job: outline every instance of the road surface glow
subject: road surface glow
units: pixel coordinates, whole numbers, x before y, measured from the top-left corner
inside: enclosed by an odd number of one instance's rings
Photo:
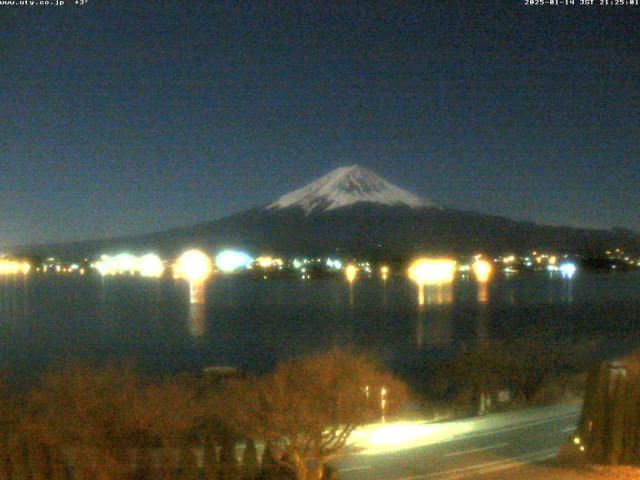
[[[573,405],[545,408],[540,408],[461,420],[456,420],[444,422],[404,421],[370,424],[353,431],[348,444],[355,449],[359,455],[376,455],[392,453],[447,442],[495,435],[527,428],[538,425],[553,423],[574,418],[579,415],[578,407]],[[553,415],[548,414],[555,411]]]
[[[449,453],[444,455],[444,457],[454,457],[474,453],[501,448],[510,445],[507,443],[501,443],[497,444],[483,447],[479,447],[461,451]]]
[[[364,466],[359,466],[340,468],[339,471],[342,472],[351,472],[356,471],[369,470],[373,468],[369,465],[362,465]]]
[[[557,455],[558,447],[541,450],[527,454],[519,455],[506,459],[501,459],[473,465],[430,473],[408,477],[402,477],[396,480],[421,480],[431,478],[441,478],[451,480],[466,478],[471,474],[475,476],[484,475],[495,472],[513,469],[531,463],[553,458]]]
[[[367,455],[375,455],[400,451],[438,443],[452,439],[456,436],[470,432],[474,430],[472,422],[440,423],[408,422],[393,422],[368,425],[359,429],[353,433],[350,439],[350,445],[359,450],[358,454]]]
[[[407,421],[370,425],[357,430],[351,437],[349,445],[355,448],[352,453],[334,464],[342,479],[349,480],[376,479],[399,480],[448,480],[470,478],[482,478],[486,475],[512,469],[554,457],[561,445],[565,445],[567,441],[566,431],[576,426],[580,411],[580,402],[533,408],[451,421]],[[503,478],[514,478],[512,474]]]

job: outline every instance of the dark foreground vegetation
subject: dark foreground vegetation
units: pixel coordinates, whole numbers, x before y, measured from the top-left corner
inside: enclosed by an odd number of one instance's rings
[[[406,387],[374,361],[365,356],[335,350],[278,364],[272,373],[260,377],[226,380],[208,376],[180,376],[152,382],[141,378],[128,366],[110,366],[98,369],[74,366],[46,374],[36,386],[20,396],[2,396],[0,423],[0,479],[82,480],[87,479],[209,479],[224,480],[321,479],[327,462],[344,451],[349,434],[359,426],[396,410],[407,398]]]
[[[494,412],[509,409],[575,400],[583,395],[587,366],[599,355],[600,343],[594,340],[577,339],[551,340],[545,335],[535,334],[504,341],[486,341],[472,347],[464,347],[451,357],[434,363],[425,394],[426,400],[424,410],[445,404],[447,411],[438,416],[457,417]]]
[[[151,379],[136,372],[131,366],[119,364],[98,368],[74,365],[48,372],[22,393],[0,389],[0,480],[28,479],[59,480],[109,479],[304,480],[334,478],[327,466],[331,460],[349,451],[348,437],[359,425],[392,417],[407,405],[417,406],[419,416],[434,420],[487,413],[517,407],[579,398],[584,383],[585,359],[592,357],[598,345],[592,341],[549,342],[543,337],[531,337],[502,342],[485,342],[432,365],[427,390],[409,400],[407,386],[369,356],[336,349],[279,363],[272,372],[259,377],[220,377],[215,371]],[[587,404],[595,406],[597,396],[591,391]],[[613,396],[632,395],[628,389]]]

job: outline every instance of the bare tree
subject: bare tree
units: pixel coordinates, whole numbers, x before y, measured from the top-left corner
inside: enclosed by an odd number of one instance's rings
[[[321,478],[324,466],[330,460],[344,453],[351,433],[358,427],[394,410],[408,398],[406,386],[369,357],[336,350],[295,359],[278,364],[274,372],[257,379],[234,382],[225,389],[216,403],[221,410],[221,415],[237,426],[248,435],[269,443],[279,464],[293,472],[298,480],[315,480]]]
[[[441,393],[456,393],[458,401],[475,403],[500,389],[509,388],[516,399],[529,402],[534,400],[556,369],[559,348],[541,336],[532,336],[527,338],[508,341],[484,342],[480,345],[461,349],[453,358],[437,366],[431,381],[434,391]]]
[[[73,465],[76,473],[80,478],[111,479],[124,479],[150,475],[150,450],[160,450],[166,454],[160,457],[170,459],[175,456],[175,450],[188,435],[202,413],[195,389],[175,379],[155,384],[143,382],[129,367],[111,366],[101,369],[74,366],[45,375],[39,387],[29,393],[22,423],[19,427],[21,437],[28,439],[29,444],[43,444]],[[171,478],[172,465],[170,461],[162,465],[156,477]]]

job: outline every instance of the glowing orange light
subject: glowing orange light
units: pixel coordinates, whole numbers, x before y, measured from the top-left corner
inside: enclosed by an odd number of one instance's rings
[[[456,263],[454,260],[446,259],[421,258],[413,262],[408,271],[408,277],[418,285],[418,302],[421,306],[425,304],[424,289],[425,285],[442,285],[452,283],[456,269]]]
[[[357,276],[358,268],[354,265],[349,264],[345,268],[345,274],[347,279],[349,283],[353,283]]]
[[[272,257],[268,256],[261,256],[256,259],[256,261],[260,267],[265,268],[269,268],[273,266],[274,264],[274,260]]]
[[[209,256],[198,250],[189,250],[180,256],[174,266],[174,274],[176,278],[182,278],[194,282],[202,281],[208,278],[213,271],[212,262]]]
[[[21,274],[25,275],[29,273],[31,269],[31,265],[27,262],[25,262],[14,260],[0,259],[0,275],[10,275]]]
[[[422,258],[413,262],[408,271],[408,277],[420,286],[431,284],[438,284],[449,283],[453,281],[456,268],[456,261],[449,259],[440,259]]]
[[[380,269],[381,276],[383,280],[387,280],[389,272],[389,267],[387,266],[382,266]]]
[[[493,269],[492,265],[486,260],[479,259],[474,262],[472,268],[476,278],[478,282],[485,283],[490,279]]]

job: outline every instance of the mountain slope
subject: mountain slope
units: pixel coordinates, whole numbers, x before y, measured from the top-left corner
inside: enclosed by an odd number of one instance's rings
[[[355,166],[340,168],[302,188],[281,197],[271,204],[211,222],[144,235],[96,241],[27,247],[20,249],[20,253],[61,256],[70,258],[91,257],[107,252],[126,250],[141,252],[153,250],[171,257],[192,246],[216,251],[222,248],[243,248],[255,253],[269,253],[287,255],[357,254],[377,258],[432,253],[444,254],[485,252],[498,254],[508,252],[518,253],[536,249],[575,253],[597,254],[613,247],[640,253],[640,237],[632,232],[620,230],[595,230],[541,225],[473,212],[444,208],[395,186],[362,167]]]

